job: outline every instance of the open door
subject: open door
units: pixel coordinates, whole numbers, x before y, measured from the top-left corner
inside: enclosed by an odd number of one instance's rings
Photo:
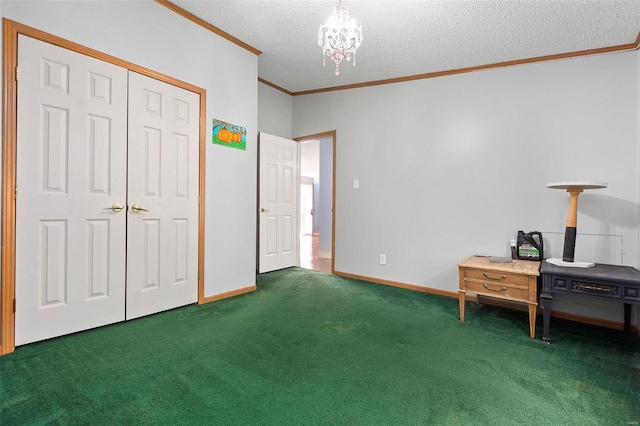
[[[298,265],[298,197],[299,183],[298,142],[260,132],[259,137],[259,189],[258,212],[259,239],[258,272],[262,273]]]

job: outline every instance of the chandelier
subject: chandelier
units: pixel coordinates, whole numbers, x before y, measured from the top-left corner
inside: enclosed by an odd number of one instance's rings
[[[343,59],[350,61],[353,57],[353,66],[355,66],[355,59],[356,51],[360,46],[362,39],[362,30],[361,26],[357,26],[355,20],[351,19],[347,7],[341,0],[335,3],[333,13],[325,23],[320,28],[318,32],[318,45],[322,48],[323,54],[323,66],[326,66],[326,57],[328,57],[336,64],[335,75],[340,75],[339,65]]]

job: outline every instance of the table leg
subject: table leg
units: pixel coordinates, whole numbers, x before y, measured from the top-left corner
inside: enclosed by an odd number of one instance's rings
[[[529,309],[529,318],[530,332],[530,336],[531,338],[535,338],[535,329],[537,314],[537,305],[531,304],[528,305]]]
[[[463,322],[464,322],[465,299],[465,292],[459,292],[459,309],[460,321]]]
[[[624,330],[625,332],[629,332],[631,331],[630,327],[631,311],[631,307],[632,305],[628,303],[624,303]]]
[[[553,298],[550,293],[542,293],[540,296],[541,303],[543,308],[543,335],[542,339],[544,343],[550,344],[550,337],[549,333],[550,323],[550,312],[551,302]]]

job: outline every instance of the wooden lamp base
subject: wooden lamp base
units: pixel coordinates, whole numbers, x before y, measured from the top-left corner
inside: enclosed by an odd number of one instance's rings
[[[547,259],[547,262],[560,266],[583,267],[589,267],[594,266],[594,263],[588,262],[575,262],[574,258],[575,254],[575,246],[577,231],[577,216],[578,196],[586,189],[599,189],[607,187],[607,183],[599,182],[588,182],[580,181],[578,182],[555,182],[547,184],[547,188],[556,189],[564,189],[571,195],[569,210],[566,224],[563,254],[562,260],[555,258]]]

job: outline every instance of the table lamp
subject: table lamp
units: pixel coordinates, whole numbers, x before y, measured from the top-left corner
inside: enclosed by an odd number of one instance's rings
[[[555,182],[547,184],[547,188],[556,189],[564,189],[571,195],[569,210],[566,225],[563,253],[563,259],[553,258],[547,259],[548,262],[558,266],[577,267],[585,268],[595,266],[592,262],[574,262],[575,245],[577,230],[577,213],[578,197],[580,193],[587,189],[601,189],[607,187],[607,183],[599,182],[575,181],[573,182]]]

